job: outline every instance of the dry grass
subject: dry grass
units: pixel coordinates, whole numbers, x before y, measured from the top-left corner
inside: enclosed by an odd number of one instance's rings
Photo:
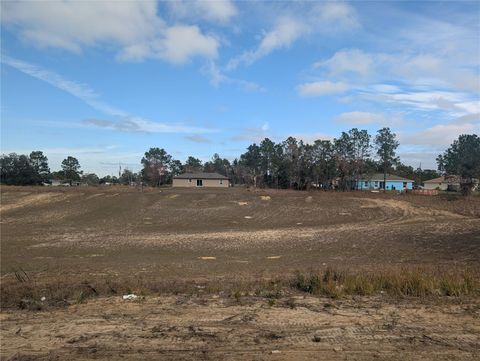
[[[471,269],[459,269],[437,270],[419,267],[417,268],[404,268],[396,270],[386,270],[371,272],[364,271],[359,273],[329,269],[319,273],[311,273],[307,275],[301,273],[297,273],[291,287],[304,292],[335,298],[351,295],[369,296],[383,294],[393,297],[417,297],[440,296],[480,296],[480,280],[478,272]]]
[[[94,277],[80,281],[65,277],[57,277],[45,282],[21,270],[1,281],[1,307],[34,310],[39,310],[55,307],[62,307],[83,302],[94,297],[106,297],[134,293],[141,296],[176,295],[194,296],[204,294],[217,294],[240,304],[245,297],[267,298],[269,305],[277,304],[276,300],[286,299],[285,305],[293,307],[289,297],[295,294],[304,293],[337,299],[355,296],[379,296],[393,298],[412,297],[416,298],[439,297],[480,297],[480,279],[478,270],[464,268],[446,269],[416,268],[387,269],[372,271],[355,271],[329,268],[322,271],[306,273],[297,272],[293,275],[273,278],[247,278],[215,279],[204,281],[174,279],[170,280],[147,277],[116,278],[110,277]]]

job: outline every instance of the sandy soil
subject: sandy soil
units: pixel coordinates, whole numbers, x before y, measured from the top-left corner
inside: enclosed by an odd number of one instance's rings
[[[310,297],[297,297],[288,301],[292,308],[284,304],[269,306],[266,302],[246,298],[239,303],[216,296],[208,297],[172,297],[150,298],[140,301],[123,301],[119,298],[102,299],[51,312],[2,312],[2,355],[23,360],[31,358],[61,360],[68,359],[133,360],[160,359],[164,360],[193,359],[220,360],[424,360],[474,360],[480,358],[480,308],[478,304],[447,302],[440,304],[420,304],[406,300],[400,303],[393,303],[372,299],[362,299],[335,301]]]

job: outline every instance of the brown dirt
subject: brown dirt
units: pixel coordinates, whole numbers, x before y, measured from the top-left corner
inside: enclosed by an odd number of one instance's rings
[[[211,360],[366,360],[473,360],[479,358],[480,330],[480,308],[478,304],[449,302],[440,304],[420,304],[406,300],[400,303],[389,303],[371,298],[339,301],[309,297],[297,297],[271,307],[264,301],[246,298],[237,302],[216,296],[148,298],[137,302],[123,301],[119,298],[100,299],[52,312],[2,312],[2,356],[13,355],[38,359],[151,360],[155,359],[170,360],[204,359]]]
[[[143,192],[125,187],[79,188],[74,189],[1,187],[1,282],[15,282],[14,273],[20,269],[36,281],[47,283],[60,277],[76,282],[97,277],[139,277],[176,281],[220,279],[235,276],[253,279],[330,267],[347,266],[352,270],[423,266],[442,267],[467,266],[477,270],[480,265],[480,197],[453,198],[387,194],[307,192],[230,189],[148,189]],[[247,296],[235,301],[228,297],[200,296],[149,296],[142,302],[124,302],[119,298],[100,298],[62,309],[38,312],[4,310],[1,314],[2,357],[57,359],[136,359],[214,359],[296,360],[339,359],[366,360],[373,359],[474,359],[478,357],[480,325],[478,299],[442,299],[436,304],[418,299],[397,303],[392,300],[371,298],[334,301],[308,297],[277,300],[275,306]]]

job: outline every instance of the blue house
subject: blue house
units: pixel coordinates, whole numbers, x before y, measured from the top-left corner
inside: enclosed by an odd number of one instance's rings
[[[384,189],[384,174],[380,173],[371,175],[367,175],[363,177],[359,180],[357,185],[359,190],[375,190]],[[386,178],[385,190],[391,190],[404,191],[413,189],[413,180],[408,179],[394,175],[388,174],[387,173]]]

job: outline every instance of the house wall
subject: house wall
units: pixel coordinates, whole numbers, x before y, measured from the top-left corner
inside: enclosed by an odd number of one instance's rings
[[[405,189],[409,189],[409,190],[413,189],[413,183],[412,181],[408,182],[406,182],[406,188],[404,188],[404,182],[402,181],[391,181],[387,180],[386,183],[386,190],[392,190],[394,189],[398,191],[401,191]],[[364,180],[358,182],[358,189],[363,190],[377,189],[381,189],[380,185],[382,181],[375,181],[371,180],[366,181]]]
[[[448,186],[448,184],[446,183],[424,183],[424,189],[430,189],[430,190],[434,189],[447,190]]]
[[[227,179],[220,180],[218,179],[203,179],[203,187],[215,187],[228,188],[229,186],[229,180]],[[192,178],[190,182],[189,179],[175,179],[174,177],[172,185],[174,187],[187,187],[196,188],[197,186],[197,178]]]

